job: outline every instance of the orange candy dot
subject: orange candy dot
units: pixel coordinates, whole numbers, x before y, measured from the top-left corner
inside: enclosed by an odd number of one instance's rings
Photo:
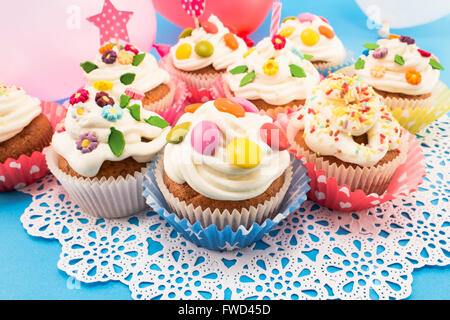
[[[397,39],[401,37],[399,35],[391,34],[389,36],[389,40],[393,39]]]
[[[214,105],[219,111],[229,113],[237,117],[244,117],[245,115],[245,111],[243,107],[238,103],[230,99],[226,98],[219,98],[221,99],[217,99],[214,101]]]
[[[194,113],[199,107],[203,105],[202,103],[195,103],[197,104],[192,104],[185,107],[185,112],[190,113]]]
[[[419,72],[415,70],[410,70],[405,73],[405,77],[408,83],[412,85],[417,85],[421,82],[422,78],[420,72]]]
[[[230,49],[234,50],[238,49],[239,45],[239,44],[235,36],[231,33],[228,33],[224,35],[224,39],[225,43]]]
[[[331,39],[335,36],[334,31],[329,28],[325,26],[321,25],[318,29],[320,33],[321,34],[325,36],[326,38]]]

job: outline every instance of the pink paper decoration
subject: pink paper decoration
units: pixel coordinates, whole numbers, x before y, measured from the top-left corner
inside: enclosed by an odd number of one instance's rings
[[[181,0],[181,3],[183,8],[186,12],[189,15],[193,17],[198,17],[202,15],[204,11],[205,7],[205,1],[203,0]]]

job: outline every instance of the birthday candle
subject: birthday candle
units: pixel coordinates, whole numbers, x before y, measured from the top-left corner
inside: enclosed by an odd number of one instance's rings
[[[281,9],[282,5],[280,1],[278,0],[274,0],[273,6],[272,7],[271,24],[270,29],[270,33],[271,37],[277,34],[278,32],[280,22],[281,14]]]

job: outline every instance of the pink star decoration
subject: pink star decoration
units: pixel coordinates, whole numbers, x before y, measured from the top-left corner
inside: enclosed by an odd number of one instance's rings
[[[128,31],[126,25],[133,14],[133,11],[120,11],[115,8],[111,2],[111,0],[105,0],[103,7],[102,12],[93,16],[87,18],[88,21],[93,23],[99,28],[100,32],[100,46],[112,39],[120,39],[129,42]]]

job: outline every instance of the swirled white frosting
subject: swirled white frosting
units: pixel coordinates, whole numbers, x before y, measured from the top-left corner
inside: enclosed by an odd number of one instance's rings
[[[123,65],[118,62],[118,58],[113,64],[107,64],[102,61],[102,54],[99,55],[94,62],[99,68],[88,73],[84,72],[84,76],[87,81],[87,86],[92,86],[95,81],[111,81],[114,85],[112,90],[113,96],[118,96],[124,92],[127,87],[130,87],[144,93],[149,91],[164,83],[168,83],[170,80],[170,76],[168,72],[158,66],[157,62],[154,56],[148,53],[145,53],[145,57],[141,63],[137,66],[130,64]],[[127,86],[120,81],[120,77],[127,73],[135,73],[135,80]],[[112,50],[118,53],[119,51],[116,45]]]
[[[318,16],[314,16],[313,21],[307,21],[301,22],[297,19],[289,19],[282,23],[279,30],[289,27],[293,27],[295,30],[287,38],[293,41],[298,50],[304,54],[312,55],[314,57],[309,61],[322,61],[336,65],[340,64],[345,59],[346,51],[340,39],[334,33],[334,37],[330,39],[319,32],[319,27],[324,26],[334,31],[332,27]],[[319,34],[319,41],[313,46],[306,45],[301,38],[301,33],[306,29],[311,29]]]
[[[299,130],[303,130],[305,142],[311,150],[321,155],[333,156],[343,161],[363,166],[372,166],[382,159],[388,151],[398,149],[401,136],[401,127],[372,88],[358,78],[332,74],[313,90],[304,107],[293,115],[288,125],[287,132],[288,139],[292,143]],[[369,144],[365,145],[356,143],[352,137],[367,134]]]
[[[199,193],[211,199],[226,200],[243,200],[253,198],[263,193],[275,180],[281,176],[290,164],[290,157],[287,150],[283,151],[272,150],[260,137],[259,129],[265,123],[272,122],[272,118],[254,113],[245,113],[245,117],[239,117],[217,110],[213,101],[209,101],[192,113],[185,113],[177,123],[192,122],[191,129],[180,144],[167,144],[164,153],[164,169],[169,178],[179,184],[186,182],[193,189]],[[247,138],[258,144],[261,149],[262,157],[259,165],[251,169],[240,168],[229,162],[227,156],[227,145],[235,138]],[[195,151],[191,144],[192,128],[204,119],[215,123],[220,130],[221,140],[212,156],[203,155]]]
[[[78,103],[74,105],[69,105],[68,111],[64,123],[65,127],[65,131],[55,133],[52,139],[52,146],[56,152],[67,160],[72,169],[82,176],[89,177],[97,175],[103,162],[107,160],[114,161],[120,161],[125,159],[131,157],[138,162],[144,163],[150,161],[154,155],[162,149],[166,143],[166,136],[171,127],[162,128],[148,124],[143,120],[153,116],[159,116],[156,113],[143,109],[140,101],[136,100],[131,100],[128,105],[138,104],[140,108],[140,122],[134,119],[127,108],[122,109],[123,111],[121,118],[114,121],[109,121],[102,116],[102,108],[96,104],[95,99],[96,90],[92,88],[86,88],[89,92],[89,99],[84,103]],[[120,156],[116,156],[111,150],[108,143],[108,139],[111,132],[111,126],[122,132],[125,140],[125,146],[123,152]],[[90,152],[84,153],[77,148],[77,142],[82,134],[95,134],[98,140],[98,146]],[[150,141],[141,140],[144,138]]]
[[[419,52],[416,44],[408,44],[397,39],[381,39],[376,42],[381,47],[387,48],[388,52],[384,58],[378,59],[374,58],[373,54],[374,50],[370,50],[368,56],[362,55],[359,57],[365,61],[364,67],[360,70],[356,70],[356,73],[372,86],[377,89],[388,92],[412,95],[419,95],[432,92],[439,79],[440,71],[431,67],[430,63],[430,57],[423,57]],[[405,75],[408,70],[415,70],[420,73],[422,78],[420,83],[416,85],[411,84],[407,82]],[[402,56],[404,62],[403,66],[394,61],[396,55]],[[382,76],[376,74],[376,68],[381,68],[381,72]]]
[[[252,52],[243,59],[230,66],[224,76],[225,81],[235,95],[249,100],[262,99],[269,104],[278,105],[286,104],[292,101],[305,99],[310,94],[312,90],[320,81],[320,75],[310,61],[301,58],[292,51],[293,43],[287,40],[284,48],[279,50],[275,49],[270,38],[267,37],[260,41]],[[244,65],[248,67],[248,72],[255,71],[255,77],[254,81],[242,86],[240,85],[241,81],[245,74],[231,74],[229,71],[240,65]],[[273,75],[269,75],[264,72],[263,66],[269,59],[273,59],[278,65],[278,72]],[[302,67],[307,76],[302,78],[292,76],[290,67],[293,64]]]
[[[18,88],[14,86],[7,86],[0,83],[0,142],[6,141],[19,133],[35,118],[41,113],[40,100],[36,98],[29,96],[22,88]]]
[[[227,46],[223,36],[230,32],[215,15],[211,15],[207,20],[218,27],[218,32],[214,34],[206,32],[202,27],[194,29],[190,36],[180,39],[176,45],[171,48],[170,53],[175,67],[181,70],[188,71],[192,71],[201,69],[210,65],[212,65],[215,70],[223,70],[240,58],[246,52],[248,48],[244,41],[240,37],[236,36],[235,37],[238,43],[238,48],[234,50]],[[208,41],[212,44],[214,51],[212,55],[208,57],[201,57],[194,51],[196,44],[201,41]],[[183,44],[188,44],[191,46],[192,50],[190,57],[186,59],[177,59],[176,54],[177,48]]]

